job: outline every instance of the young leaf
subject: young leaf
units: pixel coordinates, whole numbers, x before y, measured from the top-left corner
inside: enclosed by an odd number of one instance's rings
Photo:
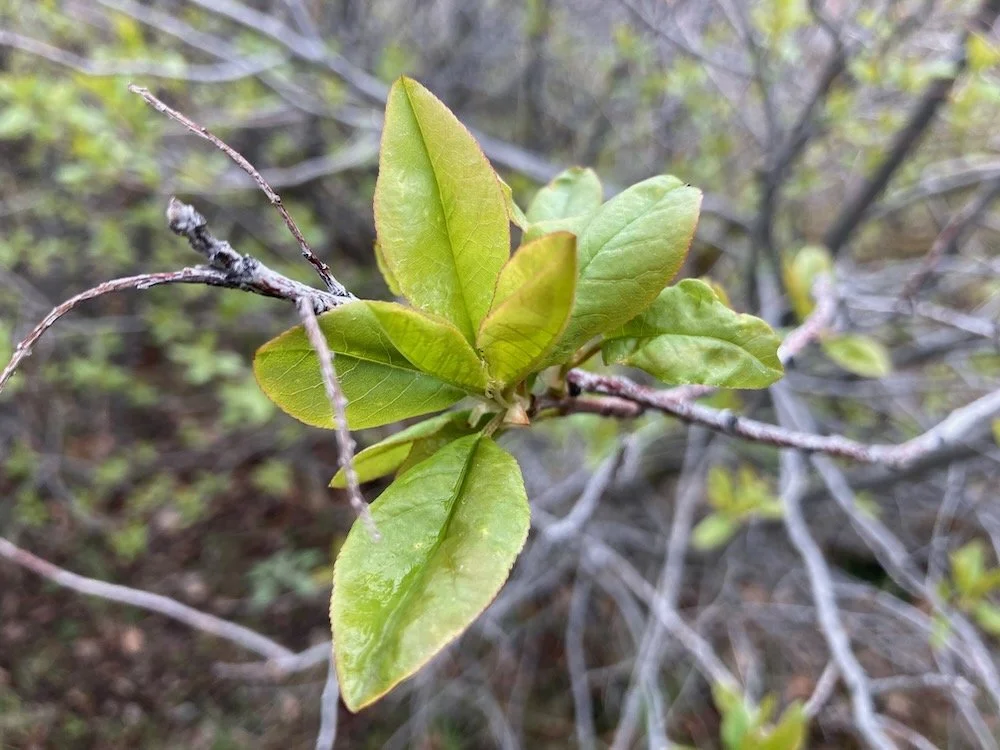
[[[509,221],[523,230],[527,228],[530,223],[526,216],[514,199],[512,189],[508,183],[498,177],[503,195],[506,209]]]
[[[502,270],[497,286],[493,308],[480,329],[477,344],[488,364],[491,374],[504,384],[515,383],[531,372],[533,367],[541,362],[564,328],[573,305],[576,277],[576,237],[561,231],[547,236],[519,248]]]
[[[830,274],[833,270],[833,262],[828,250],[819,246],[807,246],[802,248],[790,258],[786,258],[783,264],[783,276],[792,307],[800,320],[805,320],[816,305],[812,296],[812,287],[818,277],[823,274]]]
[[[348,403],[346,415],[350,428],[360,429],[382,425],[447,408],[465,396],[464,391],[421,371],[390,344],[377,319],[365,302],[357,301],[338,307],[318,317],[319,324],[335,357],[335,370]],[[272,401],[293,417],[312,426],[330,428],[334,426],[332,408],[326,396],[316,354],[300,325],[267,342],[258,350],[254,362],[254,373],[261,388]]]
[[[878,342],[866,336],[848,334],[823,337],[821,340],[821,346],[828,357],[845,370],[861,377],[872,378],[882,378],[892,373],[891,359],[885,348]]]
[[[391,293],[395,296],[399,297],[403,296],[398,283],[392,273],[392,272],[383,256],[379,242],[377,240],[374,244],[374,251],[377,267]]]
[[[808,717],[802,705],[797,702],[787,707],[783,713],[780,722],[767,732],[763,738],[755,740],[747,750],[799,750],[804,746],[808,721]]]
[[[692,531],[692,545],[698,550],[710,550],[727,542],[737,530],[738,526],[734,521],[718,513],[712,513],[700,521]]]
[[[605,361],[628,364],[645,370],[662,381],[673,384],[700,384],[732,388],[764,388],[781,378],[784,370],[776,353],[781,341],[765,322],[753,316],[734,312],[720,301],[709,285],[695,279],[688,279],[662,291],[650,308],[617,330],[608,334],[609,340],[601,347]]]
[[[498,275],[509,254],[509,225],[504,198],[498,178],[470,133],[437,98],[415,81],[403,77],[393,85],[388,97],[375,196],[375,221],[382,260],[399,289],[414,306],[452,321],[470,343],[489,308]]]
[[[568,232],[579,237],[592,218],[591,214],[547,220],[529,224],[522,235],[522,242],[526,244],[556,232]]]
[[[453,426],[466,427],[466,435],[476,430],[469,424],[470,410],[462,410],[442,414],[417,423],[357,453],[354,458],[354,467],[360,483],[371,481],[394,472],[407,461],[418,441],[434,436]],[[344,470],[340,468],[329,484],[332,488],[346,488],[346,476]]]
[[[953,579],[957,588],[962,594],[969,595],[974,591],[977,583],[985,573],[986,566],[985,559],[985,548],[981,540],[974,540],[953,551],[949,554]]]
[[[572,167],[559,174],[536,194],[529,207],[525,217],[532,223],[567,218],[589,214],[597,209],[603,201],[603,190],[597,174],[590,168]]]
[[[977,623],[982,629],[991,635],[996,636],[1000,636],[1000,607],[986,601],[982,601],[975,607],[974,616]]]
[[[472,392],[483,392],[486,386],[486,375],[483,363],[459,330],[446,320],[392,302],[376,301],[365,302],[375,315],[393,346],[419,369],[442,380]]]
[[[485,436],[473,435],[455,441],[400,476],[370,508],[383,539],[374,542],[363,524],[356,523],[347,537],[335,565],[331,612],[337,669],[343,698],[351,712],[369,705],[412,674],[461,633],[490,602],[503,583],[527,536],[530,514],[521,474],[515,459]]]
[[[578,279],[575,305],[565,332],[549,360],[556,364],[594,336],[622,325],[648,307],[680,268],[693,235],[700,209],[701,192],[670,176],[657,176],[632,186],[601,206],[578,237]]]

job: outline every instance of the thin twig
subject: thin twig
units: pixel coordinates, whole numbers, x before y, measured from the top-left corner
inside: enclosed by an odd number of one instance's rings
[[[215,238],[207,229],[204,217],[193,208],[172,198],[167,209],[168,224],[173,232],[186,238],[192,247],[206,258],[210,264],[184,268],[177,271],[142,274],[110,280],[78,294],[58,305],[17,344],[10,360],[0,375],[0,392],[48,329],[64,316],[84,302],[104,295],[127,290],[143,290],[162,285],[176,283],[202,284],[245,291],[273,298],[298,302],[304,299],[317,314],[354,299],[352,295],[341,296],[313,288],[278,273],[251,256],[238,253],[226,242]]]
[[[121,603],[158,613],[183,623],[197,630],[222,638],[270,659],[283,659],[295,656],[293,651],[266,637],[243,626],[195,609],[168,597],[120,585],[107,583],[73,573],[57,566],[15,545],[5,538],[0,537],[0,557],[16,564],[60,586],[83,594]]]
[[[309,341],[316,353],[327,398],[333,411],[340,466],[345,472],[347,491],[351,506],[362,520],[374,540],[379,540],[380,536],[373,519],[368,505],[362,497],[357,474],[354,465],[354,452],[355,444],[350,432],[346,416],[347,400],[339,383],[333,363],[333,354],[320,327],[311,304],[307,299],[301,299],[298,304],[298,310]]]
[[[171,108],[155,96],[145,87],[129,84],[129,90],[139,95],[156,110],[185,126],[188,130],[211,143],[226,154],[255,181],[281,216],[286,226],[298,243],[303,256],[314,268],[330,292],[339,296],[350,296],[349,292],[333,276],[328,265],[318,258],[312,250],[301,231],[283,204],[279,195],[274,191],[256,168],[242,155],[208,130],[178,111]]]
[[[894,750],[894,745],[885,735],[875,712],[868,678],[851,649],[850,640],[844,628],[834,592],[831,572],[821,550],[812,537],[801,512],[800,502],[806,487],[804,466],[801,457],[792,452],[784,452],[782,458],[784,487],[781,494],[784,511],[783,519],[791,541],[803,560],[810,583],[820,628],[851,697],[854,722],[868,745],[881,750]]]
[[[316,742],[316,750],[333,750],[337,734],[339,707],[339,684],[332,649],[329,653],[327,678],[322,692],[320,708],[321,708],[320,727]]]

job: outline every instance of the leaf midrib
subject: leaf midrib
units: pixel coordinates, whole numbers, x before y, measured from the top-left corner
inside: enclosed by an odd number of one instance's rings
[[[370,653],[382,651],[386,641],[386,634],[394,631],[399,620],[407,606],[428,575],[429,563],[437,554],[446,536],[455,515],[475,456],[481,444],[481,435],[470,450],[455,490],[452,496],[451,506],[437,539],[424,558],[424,562],[411,584],[395,606],[392,612],[386,619],[385,626],[381,629],[377,642],[373,643],[365,652],[365,661]]]
[[[474,333],[475,326],[458,270],[453,237],[447,210],[445,208],[442,196],[440,178],[429,149],[424,129],[408,87],[404,83],[402,87],[420,134],[420,143],[429,165],[434,179],[436,197],[444,220],[448,243],[450,249],[451,269],[455,282],[455,287],[468,323],[468,329]],[[463,337],[468,337],[463,331]]]

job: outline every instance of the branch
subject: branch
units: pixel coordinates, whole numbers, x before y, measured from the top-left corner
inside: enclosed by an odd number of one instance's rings
[[[971,33],[988,31],[1000,13],[1000,0],[984,0],[974,17],[956,40],[949,60],[953,67],[950,75],[934,78],[928,85],[906,123],[898,132],[886,151],[885,157],[856,193],[850,197],[826,233],[824,243],[835,255],[843,248],[873,203],[883,191],[908,154],[919,142],[941,107],[946,102],[953,87],[968,65],[966,50],[967,42]]]
[[[112,584],[81,576],[61,568],[18,547],[0,536],[0,557],[16,564],[58,585],[86,595],[122,603],[161,614],[185,624],[197,630],[217,636],[255,652],[269,659],[287,659],[295,656],[294,652],[261,634],[240,625],[197,610],[168,597],[116,584]]]
[[[329,663],[327,677],[321,697],[321,716],[320,727],[315,746],[317,750],[333,750],[336,739],[339,709],[339,686],[335,664],[333,658],[333,651],[330,649],[328,659]]]
[[[791,448],[900,469],[934,452],[948,448],[960,442],[971,429],[1000,411],[1000,390],[992,392],[953,412],[940,423],[921,435],[901,444],[867,444],[837,435],[827,436],[793,430],[739,416],[728,410],[720,410],[677,398],[671,391],[658,390],[640,385],[625,377],[598,374],[576,369],[567,373],[567,382],[578,391],[604,394],[665,413],[687,422],[701,425],[713,430],[748,440],[783,448]]]
[[[183,72],[173,74],[164,63],[139,60],[92,60],[53,46],[43,41],[0,29],[0,46],[10,47],[93,77],[142,76],[206,83],[230,82],[257,75],[276,67],[285,61],[285,55],[265,54],[252,59],[248,58],[208,65],[186,64]]]
[[[186,268],[176,271],[144,274],[107,281],[72,297],[56,307],[17,344],[10,360],[0,375],[0,392],[31,351],[41,336],[61,318],[84,302],[108,294],[125,290],[143,290],[156,286],[174,283],[202,284],[251,292],[268,297],[292,301],[307,300],[317,314],[354,299],[349,293],[343,296],[319,290],[279,274],[252,256],[240,254],[227,242],[215,238],[207,229],[205,218],[191,206],[172,198],[167,209],[168,225],[174,233],[186,238],[193,249],[205,257],[209,264]]]
[[[158,111],[185,126],[188,130],[211,143],[226,154],[255,181],[281,216],[286,226],[298,243],[303,257],[312,265],[330,292],[336,295],[351,297],[350,293],[333,276],[328,265],[318,258],[312,250],[301,231],[283,204],[279,195],[274,191],[256,168],[242,155],[208,130],[179,112],[169,107],[145,88],[129,83],[129,90],[139,95]]]
[[[874,708],[868,677],[851,649],[850,640],[843,626],[833,587],[832,575],[820,548],[812,537],[801,512],[800,500],[806,488],[805,471],[801,457],[790,452],[782,455],[782,468],[786,485],[781,495],[784,512],[783,518],[789,538],[803,560],[810,583],[819,625],[835,663],[850,693],[855,725],[869,746],[883,750],[894,750],[894,744],[884,735]]]
[[[333,411],[340,466],[345,472],[348,496],[352,507],[365,524],[372,538],[377,541],[380,536],[370,512],[369,506],[363,499],[360,491],[358,477],[353,462],[355,443],[351,436],[346,416],[347,401],[339,382],[333,364],[333,354],[319,325],[313,308],[308,299],[302,298],[296,303],[309,341],[316,353],[326,395]]]
[[[942,257],[955,253],[959,244],[971,226],[975,224],[1000,194],[1000,174],[985,182],[962,208],[952,216],[934,241],[918,269],[908,278],[900,295],[901,301],[912,302]]]

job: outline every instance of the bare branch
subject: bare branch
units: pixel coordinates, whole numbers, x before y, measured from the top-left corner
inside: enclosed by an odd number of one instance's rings
[[[84,302],[104,295],[126,290],[143,290],[166,284],[179,283],[200,284],[241,290],[273,298],[295,301],[306,300],[315,312],[321,313],[355,298],[349,294],[340,296],[313,288],[283,276],[251,256],[238,253],[227,242],[216,239],[207,229],[205,219],[192,207],[171,198],[167,212],[169,226],[175,233],[188,239],[191,246],[208,260],[210,265],[185,268],[178,271],[144,274],[107,281],[72,297],[56,307],[17,344],[10,360],[0,375],[0,392],[44,333],[60,319]]]
[[[230,82],[257,75],[284,63],[286,55],[267,54],[254,57],[208,65],[186,64],[182,71],[171,72],[169,67],[161,63],[142,60],[91,60],[51,45],[43,41],[24,36],[4,29],[0,29],[0,45],[20,50],[90,76],[99,77],[126,76],[141,76],[206,83]]]
[[[81,576],[61,568],[15,545],[0,536],[0,557],[20,566],[60,586],[83,594],[121,603],[158,613],[183,623],[197,630],[222,638],[270,659],[282,659],[295,656],[293,652],[276,642],[246,627],[197,610],[168,597],[116,584],[112,584]]]
[[[332,750],[336,741],[339,709],[339,685],[332,650],[329,651],[327,676],[321,698],[321,714],[320,727],[315,746],[317,750]]]
[[[246,158],[207,129],[176,110],[172,109],[155,96],[146,88],[130,84],[129,90],[139,95],[156,110],[185,126],[188,130],[211,143],[226,154],[255,181],[281,216],[288,229],[298,243],[303,256],[314,268],[330,292],[338,296],[352,296],[333,276],[328,265],[318,258],[312,250],[301,231],[283,204],[279,195],[273,190],[260,173]]]
[[[851,696],[854,720],[858,730],[870,746],[884,750],[894,750],[894,745],[884,734],[874,708],[868,678],[851,649],[850,640],[843,626],[834,591],[831,572],[819,547],[812,538],[801,512],[800,502],[806,488],[805,471],[801,457],[791,452],[784,452],[782,456],[782,470],[784,487],[781,496],[784,509],[783,518],[790,540],[803,559],[810,582],[820,628]]]
[[[307,299],[299,299],[298,310],[308,338],[317,356],[326,395],[333,412],[338,449],[340,466],[345,472],[348,496],[352,507],[365,524],[372,538],[376,540],[380,539],[380,535],[376,527],[368,505],[362,497],[353,461],[355,444],[350,432],[346,416],[347,401],[337,377],[333,363],[333,354],[319,325],[314,310]]]

